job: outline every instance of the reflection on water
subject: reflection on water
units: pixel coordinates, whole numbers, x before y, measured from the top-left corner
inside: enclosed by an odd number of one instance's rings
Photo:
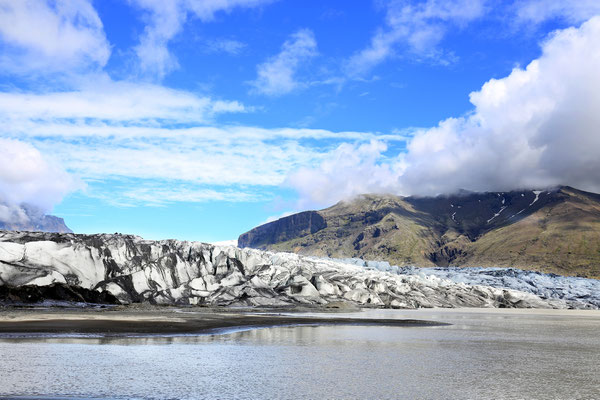
[[[547,313],[487,312],[433,310],[419,311],[386,311],[363,312],[364,317],[424,318],[452,322],[452,326],[407,328],[342,326],[268,328],[217,335],[171,337],[7,339],[0,341],[0,395],[45,396],[164,398],[433,398],[488,398],[583,399],[600,397],[600,380],[596,371],[600,361],[600,316],[599,312],[577,313],[553,312]]]

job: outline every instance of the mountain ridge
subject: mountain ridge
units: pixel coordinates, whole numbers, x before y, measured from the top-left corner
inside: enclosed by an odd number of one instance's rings
[[[0,201],[0,230],[21,231],[35,231],[46,232],[69,233],[74,233],[65,223],[63,218],[58,217],[46,214],[39,208],[29,204],[25,203],[18,205],[13,205]]]
[[[433,197],[404,197],[392,195],[361,195],[350,201],[343,201],[320,211],[306,211],[316,220],[320,215],[325,222],[316,232],[309,232],[293,222],[297,214],[263,225],[239,236],[238,246],[340,258],[351,257],[387,261],[393,264],[427,267],[455,265],[459,266],[510,267],[586,277],[600,277],[600,195],[565,186],[551,189],[501,192],[468,193],[464,191],[458,194]],[[283,226],[292,227],[279,235],[287,240],[278,240],[269,234],[275,230],[281,231]]]

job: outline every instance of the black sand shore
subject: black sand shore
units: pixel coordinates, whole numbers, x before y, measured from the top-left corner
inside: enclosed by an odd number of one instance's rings
[[[448,325],[440,322],[412,319],[383,319],[336,317],[334,313],[321,317],[293,315],[270,312],[257,312],[253,310],[218,310],[176,309],[134,310],[123,309],[115,310],[88,310],[50,309],[14,309],[0,312],[0,338],[13,335],[42,334],[96,334],[110,336],[145,335],[207,334],[232,329],[248,329],[281,326],[351,325],[401,327],[433,326]]]

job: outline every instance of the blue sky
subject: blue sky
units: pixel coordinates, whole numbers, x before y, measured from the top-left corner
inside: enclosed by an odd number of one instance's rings
[[[564,2],[551,0],[389,1],[197,0],[68,0],[0,0],[0,153],[0,200],[15,207],[0,211],[0,218],[15,218],[20,203],[32,203],[63,217],[76,233],[125,232],[147,237],[216,241],[232,239],[256,225],[290,212],[323,207],[364,192],[427,195],[452,192],[460,188],[475,190],[504,190],[568,184],[591,190],[600,190],[597,122],[599,53],[600,5],[597,1]]]

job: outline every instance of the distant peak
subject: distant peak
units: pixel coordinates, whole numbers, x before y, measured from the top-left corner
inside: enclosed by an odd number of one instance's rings
[[[68,228],[62,218],[45,214],[43,210],[33,205],[25,203],[21,204],[12,204],[0,201],[0,230],[19,231],[38,231],[47,232],[72,233],[72,230]]]

